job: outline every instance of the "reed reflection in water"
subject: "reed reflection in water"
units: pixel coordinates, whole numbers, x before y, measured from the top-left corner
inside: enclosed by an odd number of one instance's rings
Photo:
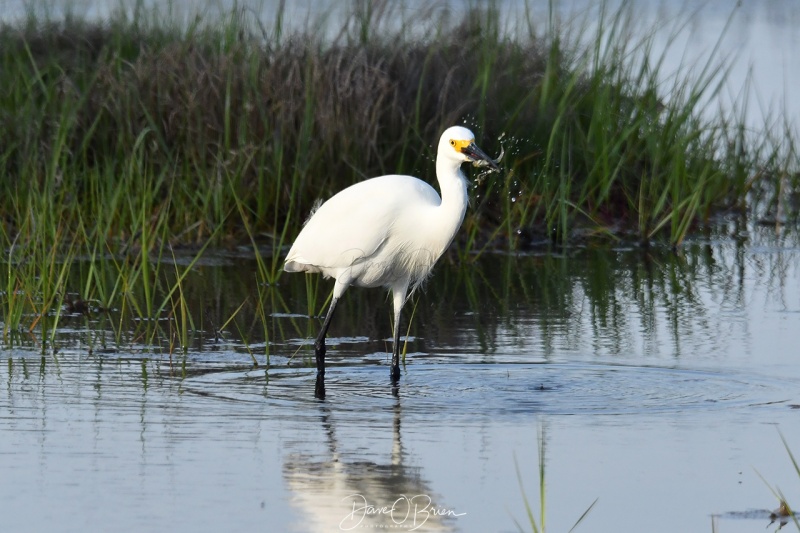
[[[800,441],[795,419],[797,399],[796,333],[800,327],[800,246],[792,232],[756,226],[697,236],[680,250],[585,246],[518,255],[449,256],[428,283],[425,295],[414,302],[405,372],[397,397],[392,397],[386,371],[392,331],[383,294],[355,291],[331,332],[328,397],[323,404],[313,400],[315,320],[323,310],[329,283],[286,276],[254,297],[258,275],[248,252],[209,254],[185,279],[182,286],[193,323],[186,352],[172,350],[175,316],[142,321],[121,305],[105,313],[63,315],[43,356],[38,331],[14,336],[1,354],[0,372],[0,466],[7,481],[0,491],[0,510],[15,531],[78,529],[88,523],[128,523],[139,529],[225,529],[246,531],[269,524],[285,530],[327,530],[353,515],[353,503],[375,506],[362,524],[389,525],[383,509],[404,496],[428,496],[437,508],[463,515],[430,516],[429,529],[461,531],[514,529],[510,517],[524,515],[514,461],[516,455],[527,491],[535,485],[538,427],[547,424],[548,527],[567,529],[599,495],[585,527],[610,530],[664,515],[661,531],[703,530],[711,514],[778,506],[748,465],[754,465],[770,482],[787,488],[797,481],[773,426],[779,426],[790,444]],[[89,269],[70,271],[70,287],[81,287]],[[95,269],[99,284],[107,273]]]

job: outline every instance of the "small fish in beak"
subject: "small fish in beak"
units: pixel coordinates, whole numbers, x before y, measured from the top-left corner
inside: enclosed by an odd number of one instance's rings
[[[495,172],[499,172],[500,168],[498,164],[503,157],[504,153],[501,146],[501,153],[497,159],[492,159],[473,142],[466,147],[462,148],[461,152],[470,158],[473,166],[481,168],[482,167],[489,167],[489,170]]]
[[[504,150],[501,145],[501,153],[494,159],[489,158],[482,160],[476,160],[472,162],[473,166],[480,168],[485,167],[489,167],[488,172],[499,172],[500,170],[499,164],[504,156]]]

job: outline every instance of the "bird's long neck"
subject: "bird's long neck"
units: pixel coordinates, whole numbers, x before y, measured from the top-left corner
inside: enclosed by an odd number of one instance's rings
[[[442,201],[439,208],[441,211],[439,219],[442,226],[447,227],[447,231],[442,231],[442,235],[448,235],[449,239],[442,246],[442,251],[447,248],[460,227],[464,217],[468,203],[467,180],[459,164],[442,158],[438,158],[436,166],[438,180],[441,192]]]

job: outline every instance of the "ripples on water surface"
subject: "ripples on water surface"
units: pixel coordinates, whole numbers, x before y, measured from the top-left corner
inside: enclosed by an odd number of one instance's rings
[[[308,319],[305,277],[284,275],[269,296],[270,367],[265,367],[263,327],[248,304],[218,340],[207,329],[194,332],[188,355],[170,357],[166,349],[148,349],[123,333],[117,343],[105,316],[66,318],[55,341],[59,351],[41,356],[35,342],[24,337],[3,352],[0,370],[0,467],[4,475],[0,496],[5,531],[167,530],[178,531],[312,531],[361,530],[390,525],[388,515],[356,513],[365,506],[425,509],[426,502],[448,517],[411,513],[423,531],[513,531],[526,514],[516,470],[533,505],[538,506],[538,441],[545,442],[548,528],[566,531],[596,498],[600,499],[580,528],[595,531],[711,531],[712,515],[718,515],[717,531],[761,531],[777,502],[755,471],[783,490],[791,504],[800,487],[777,429],[800,451],[797,347],[800,328],[800,248],[790,234],[777,237],[763,227],[738,240],[712,236],[689,241],[680,255],[660,250],[571,248],[554,253],[483,257],[473,265],[444,261],[418,300],[399,392],[393,397],[388,382],[390,303],[380,291],[349,290],[331,330],[326,402],[314,400],[310,342],[320,321]],[[254,264],[244,254],[216,254],[195,270],[185,286],[193,307],[206,309],[198,323],[222,323],[252,292]],[[329,285],[311,283],[321,309]],[[254,368],[248,350],[254,352],[260,365]],[[414,518],[396,518],[405,528]]]
[[[255,265],[250,252],[206,258],[185,283],[198,327],[186,356],[168,357],[168,339],[155,349],[141,345],[135,330],[114,333],[114,315],[63,318],[56,340],[58,351],[41,356],[37,341],[22,335],[0,353],[0,514],[3,531],[269,531],[408,530],[424,521],[418,531],[517,531],[514,519],[525,522],[525,504],[517,478],[518,471],[533,509],[538,509],[538,441],[542,438],[546,468],[548,530],[566,532],[595,498],[596,505],[577,531],[712,531],[712,518],[718,532],[763,531],[777,502],[756,471],[794,503],[800,498],[800,482],[778,436],[781,431],[796,454],[800,453],[800,349],[800,246],[791,230],[775,238],[769,228],[756,228],[735,239],[711,236],[690,241],[679,256],[659,250],[572,248],[555,253],[483,257],[474,265],[443,260],[417,303],[399,394],[393,397],[388,386],[390,303],[380,291],[350,290],[342,301],[331,332],[326,402],[314,401],[310,341],[319,325],[307,315],[319,313],[330,285],[310,283],[319,309],[308,311],[304,276],[285,276],[268,293],[268,340],[252,304]],[[759,94],[750,94],[750,110],[785,102],[787,121],[797,125],[798,103],[782,91],[797,86],[798,7],[794,2],[738,2],[722,51],[733,56],[730,93],[733,99],[750,74]],[[711,48],[734,6],[715,0],[680,34],[666,64],[677,69],[683,60],[683,41],[691,54]],[[654,17],[674,18],[692,4],[640,1]],[[354,508],[391,506],[396,501],[396,518],[354,512]],[[250,301],[218,341],[212,324],[222,324],[249,297]],[[101,17],[105,3],[77,1],[69,4]],[[20,2],[3,2],[5,20],[24,16]],[[404,512],[430,502],[446,516]],[[267,345],[271,366],[263,365]]]

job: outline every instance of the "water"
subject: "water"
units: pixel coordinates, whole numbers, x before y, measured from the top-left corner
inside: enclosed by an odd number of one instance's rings
[[[679,256],[663,249],[575,248],[516,256],[486,255],[473,264],[443,261],[417,304],[398,396],[389,387],[390,303],[382,292],[353,289],[345,295],[331,330],[326,401],[315,401],[311,340],[320,321],[308,319],[305,276],[284,275],[267,300],[270,364],[266,369],[261,324],[248,304],[216,341],[210,327],[194,333],[186,358],[140,345],[133,334],[116,342],[104,318],[67,317],[55,338],[56,352],[41,356],[35,340],[22,340],[0,358],[0,510],[7,531],[328,531],[388,528],[423,531],[516,531],[514,520],[526,521],[524,493],[538,514],[539,445],[543,443],[548,529],[565,532],[597,498],[580,531],[711,531],[713,519],[719,532],[763,531],[778,503],[760,476],[795,502],[800,480],[781,441],[781,433],[796,453],[800,450],[797,344],[800,327],[800,244],[792,232],[756,227],[708,234],[689,241]],[[210,255],[185,282],[193,309],[206,307],[205,324],[230,315],[251,293],[255,266],[244,251]],[[311,284],[320,308],[329,285]],[[254,368],[247,349],[254,351],[260,366]],[[236,331],[248,332],[246,345]]]
[[[319,322],[309,319],[304,276],[285,276],[268,293],[268,340],[252,302],[255,265],[250,252],[217,253],[197,267],[186,284],[197,325],[187,357],[169,355],[170,338],[160,338],[158,350],[144,346],[130,327],[116,332],[113,316],[66,317],[55,340],[59,351],[41,356],[37,336],[20,335],[14,347],[0,352],[0,510],[4,531],[287,531],[390,530],[508,532],[526,521],[524,493],[538,517],[540,441],[544,446],[548,530],[567,531],[595,499],[597,503],[577,531],[713,531],[726,532],[765,531],[777,501],[761,477],[795,503],[800,482],[779,435],[799,454],[800,243],[791,227],[777,236],[771,227],[746,227],[695,237],[677,256],[666,250],[572,248],[518,256],[488,255],[473,264],[443,260],[417,305],[398,397],[389,389],[390,303],[380,291],[351,290],[342,302],[330,335],[326,402],[315,401],[310,344]],[[792,1],[743,1],[736,7],[723,1],[708,1],[679,40],[692,54],[709,50],[732,11],[735,25],[722,47],[734,60],[727,97],[734,98],[751,70],[757,91],[749,97],[753,124],[760,125],[758,114],[785,103],[787,120],[796,123],[799,109],[788,88],[798,86],[798,6]],[[649,17],[667,19],[694,5],[641,1]],[[213,332],[249,297],[237,319],[216,340]],[[329,284],[310,284],[320,313]],[[680,45],[668,58],[675,69],[684,59]],[[5,2],[5,16],[12,17],[20,4]],[[102,3],[84,4],[103,17]],[[268,342],[271,366],[263,365]]]

